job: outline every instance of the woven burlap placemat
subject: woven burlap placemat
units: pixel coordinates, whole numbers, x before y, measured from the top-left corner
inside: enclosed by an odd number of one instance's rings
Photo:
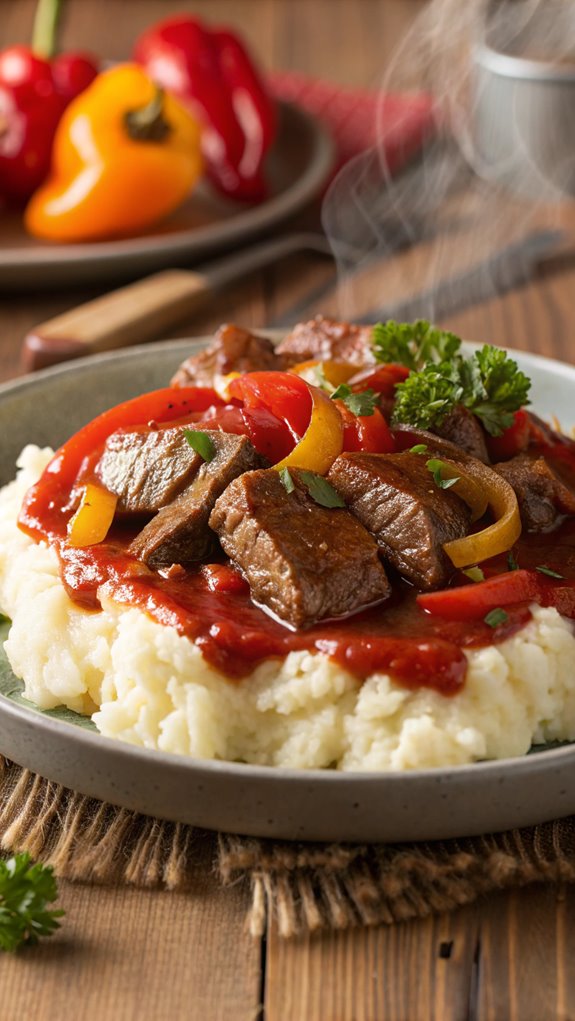
[[[489,891],[540,882],[575,882],[575,818],[490,836],[413,845],[384,845],[310,844],[214,834],[189,826],[157,820],[80,795],[0,758],[0,846],[4,852],[28,851],[33,857],[53,866],[56,876],[76,881],[164,888],[193,893],[194,878],[205,865],[206,841],[213,850],[213,865],[224,884],[243,881],[250,887],[251,899],[247,925],[254,936],[262,936],[270,917],[275,916],[281,936],[290,937],[313,931],[395,922],[450,910],[469,903]]]

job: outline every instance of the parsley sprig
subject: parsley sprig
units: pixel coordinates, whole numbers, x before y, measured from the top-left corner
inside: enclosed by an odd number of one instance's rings
[[[59,926],[58,918],[65,913],[60,909],[50,909],[46,906],[57,899],[57,885],[51,868],[38,863],[32,865],[30,857],[27,853],[20,853],[6,860],[0,860],[0,949],[13,952],[23,945],[36,943],[41,936],[50,936]]]
[[[329,508],[345,508],[345,501],[329,482],[322,476],[314,472],[302,469],[297,469],[297,476],[306,488],[311,498],[321,506]],[[292,475],[286,466],[278,472],[280,479],[287,493],[291,494],[295,488],[295,484]]]
[[[418,371],[430,362],[439,363],[450,360],[459,350],[462,341],[454,334],[440,329],[421,319],[413,323],[399,323],[393,320],[376,324],[373,329],[372,336],[373,350],[377,361],[385,363],[398,363],[404,365],[413,371]]]
[[[200,455],[205,462],[210,462],[216,456],[216,449],[213,441],[207,433],[199,430],[194,430],[185,428],[182,430],[188,444]]]
[[[487,345],[467,358],[457,354],[450,362],[428,363],[420,372],[412,372],[408,378],[396,387],[397,398],[393,418],[395,423],[403,423],[426,429],[439,426],[456,406],[461,404],[478,417],[489,434],[496,437],[513,424],[513,413],[529,402],[530,380],[503,350]]]
[[[350,412],[357,417],[365,417],[373,415],[378,401],[378,396],[374,390],[370,388],[359,392],[353,392],[351,388],[348,384],[342,383],[330,394],[332,400],[341,399]]]

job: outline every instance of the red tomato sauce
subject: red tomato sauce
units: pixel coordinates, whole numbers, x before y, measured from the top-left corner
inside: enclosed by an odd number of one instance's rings
[[[388,672],[401,684],[409,688],[430,687],[448,696],[457,693],[464,684],[467,664],[464,650],[500,643],[527,625],[532,616],[526,602],[506,607],[506,621],[493,628],[483,620],[452,621],[425,612],[416,602],[417,591],[401,578],[393,578],[393,595],[387,601],[344,619],[320,623],[308,629],[292,632],[252,602],[246,582],[222,556],[221,561],[187,570],[179,568],[161,574],[152,571],[126,551],[135,532],[115,525],[105,542],[85,549],[70,548],[66,541],[66,522],[71,512],[55,499],[56,487],[39,483],[23,517],[31,533],[48,536],[59,554],[62,581],[71,599],[89,612],[99,610],[98,588],[121,604],[137,607],[162,625],[171,626],[198,646],[207,661],[228,677],[238,679],[249,675],[257,664],[271,658],[282,658],[292,651],[323,652],[361,681],[374,672]],[[575,518],[569,518],[548,534],[523,534],[513,550],[520,568],[534,569],[543,565],[561,573],[564,590],[573,594],[573,614],[575,618]],[[575,458],[570,450],[558,449],[557,457],[575,489]],[[482,564],[486,577],[509,570],[505,555]],[[469,581],[459,571],[452,581],[457,586]],[[557,583],[542,577],[542,585]],[[553,461],[548,449],[543,452]]]

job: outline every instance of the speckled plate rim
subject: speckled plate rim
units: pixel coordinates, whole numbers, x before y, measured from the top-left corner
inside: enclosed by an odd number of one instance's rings
[[[39,713],[0,696],[0,752],[19,764],[88,795],[150,815],[219,830],[261,836],[305,840],[388,841],[443,839],[528,825],[575,813],[575,746],[566,746],[527,756],[451,768],[392,773],[301,770],[192,759],[117,742]],[[137,380],[148,374],[150,386],[161,386],[176,365],[191,349],[205,345],[205,338],[138,347],[81,360],[0,386],[0,426],[11,401],[24,401],[32,417],[40,399],[68,385],[90,387],[124,372],[134,393],[140,389]],[[519,362],[534,378],[535,407],[545,415],[557,414],[566,427],[574,418],[569,396],[575,391],[575,368],[546,358],[513,352]],[[44,441],[50,442],[50,427],[43,423]]]

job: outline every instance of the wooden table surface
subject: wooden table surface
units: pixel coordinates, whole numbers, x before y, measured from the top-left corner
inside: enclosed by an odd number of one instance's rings
[[[202,881],[191,895],[61,885],[61,901],[67,912],[61,933],[29,952],[0,958],[0,1021],[74,1021],[81,1016],[87,1021],[216,1021],[368,1021],[540,1021],[575,1018],[575,974],[572,964],[575,894],[570,888],[534,888],[491,896],[454,914],[400,925],[316,936],[285,943],[271,923],[265,940],[256,942],[243,930],[248,893],[239,886],[221,890],[206,861]],[[149,0],[73,0],[66,26],[66,41],[121,58],[138,30],[174,9],[196,10],[241,27],[268,68],[295,68],[353,85],[370,85],[376,80],[397,41],[421,5],[415,0],[208,0],[184,3]],[[568,255],[551,264],[526,285],[465,310],[446,321],[453,330],[469,338],[505,344],[574,361],[573,296],[575,292],[575,263]],[[251,277],[179,331],[181,335],[206,333],[226,319],[257,327],[270,322],[331,276],[330,265],[318,257],[300,256]],[[0,379],[18,376],[21,337],[34,324],[99,292],[75,291],[0,295]],[[381,295],[400,281],[417,282],[429,266],[430,248],[420,245],[389,263],[375,285]],[[26,38],[32,15],[32,0],[1,0],[0,45]],[[538,222],[570,227],[574,211],[567,205],[538,211]],[[449,245],[455,267],[472,248],[468,238]],[[335,297],[326,293],[316,311],[336,311]]]

